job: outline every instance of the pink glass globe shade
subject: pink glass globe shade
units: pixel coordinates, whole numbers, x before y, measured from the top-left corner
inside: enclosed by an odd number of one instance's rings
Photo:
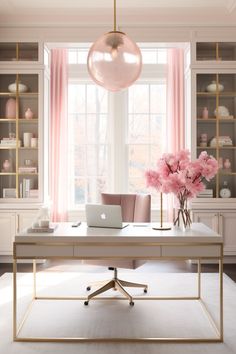
[[[140,49],[134,42],[130,40],[128,36],[122,32],[112,31],[101,36],[90,48],[87,61],[88,71],[92,79],[98,84],[111,91],[118,91],[127,88],[137,80],[140,75],[142,66],[142,58]]]

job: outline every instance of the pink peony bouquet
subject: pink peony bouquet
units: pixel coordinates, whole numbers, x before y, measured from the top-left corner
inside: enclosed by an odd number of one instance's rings
[[[158,161],[156,170],[148,170],[146,173],[147,186],[153,187],[162,193],[173,193],[176,197],[179,204],[178,209],[179,207],[178,215],[174,223],[179,225],[180,219],[180,215],[182,215],[184,226],[191,225],[191,221],[187,205],[188,200],[198,195],[197,194],[205,189],[204,180],[210,181],[215,175],[218,169],[218,164],[215,158],[207,154],[204,150],[195,161],[190,161],[190,152],[187,150],[182,150],[176,154],[165,153]]]

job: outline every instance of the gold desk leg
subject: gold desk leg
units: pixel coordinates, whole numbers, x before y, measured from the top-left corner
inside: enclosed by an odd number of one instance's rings
[[[17,337],[17,261],[14,257],[13,262],[13,340],[15,341]]]
[[[36,299],[36,260],[33,260],[33,299]]]
[[[219,260],[219,273],[220,291],[220,330],[219,328],[220,336],[220,340],[223,342],[223,307],[223,245],[221,245],[221,258]]]
[[[198,259],[198,298],[201,299],[201,261],[202,260]]]

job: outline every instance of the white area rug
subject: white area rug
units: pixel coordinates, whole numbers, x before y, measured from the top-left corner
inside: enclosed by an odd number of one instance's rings
[[[56,301],[40,300],[33,305],[32,310],[21,332],[21,336],[81,336],[92,337],[114,336],[141,337],[170,336],[177,337],[196,336],[211,337],[215,334],[199,304],[195,301],[136,301],[134,307],[130,307],[127,301],[120,300],[110,301],[97,300],[90,303],[88,307],[84,306],[82,301],[71,301],[63,300]],[[5,274],[0,279],[0,354],[14,353],[21,354],[47,353],[86,354],[94,353],[103,354],[126,354],[130,353],[141,354],[197,353],[222,354],[236,353],[236,284],[224,275],[224,343],[196,344],[129,343],[125,344],[115,343],[97,343],[93,344],[69,343],[21,343],[12,341],[12,274]],[[121,278],[149,283],[149,295],[157,295],[194,296],[196,292],[197,279],[195,274],[187,273],[160,273],[156,275],[152,273],[132,273],[123,273]],[[37,283],[38,295],[86,295],[85,287],[91,280],[106,279],[110,274],[67,273],[47,272],[37,274]],[[217,274],[203,274],[203,296],[215,318],[218,319],[218,309],[219,299]],[[19,316],[23,313],[32,293],[32,275],[20,273],[18,277]],[[138,289],[132,289],[133,294],[143,295],[142,291]],[[115,292],[111,291],[106,294],[120,296]]]

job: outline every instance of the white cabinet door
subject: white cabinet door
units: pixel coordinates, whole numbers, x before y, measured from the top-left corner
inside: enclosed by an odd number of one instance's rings
[[[29,227],[31,227],[32,223],[35,219],[38,212],[37,209],[34,213],[34,211],[26,211],[18,213],[18,223],[17,232],[20,232]]]
[[[13,243],[15,235],[16,225],[16,217],[15,213],[0,213],[0,254],[3,255],[12,255],[13,251]]]
[[[218,217],[218,212],[207,212],[200,211],[202,212],[194,211],[193,214],[193,221],[196,222],[200,222],[211,228],[213,230],[217,232],[219,232]]]
[[[236,212],[228,211],[226,212],[219,213],[219,232],[222,236],[223,234],[224,242],[224,254],[227,255],[236,255]]]

